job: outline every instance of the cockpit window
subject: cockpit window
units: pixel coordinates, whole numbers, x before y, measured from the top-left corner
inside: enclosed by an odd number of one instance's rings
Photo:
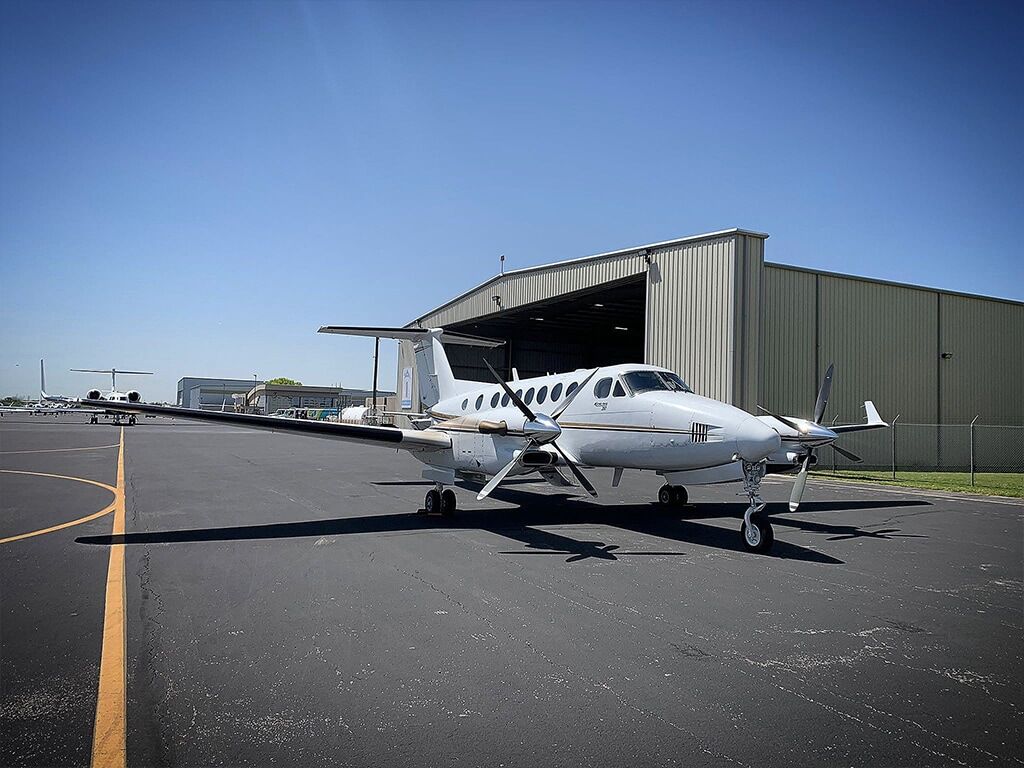
[[[635,394],[651,391],[668,391],[689,392],[693,391],[676,374],[652,370],[644,370],[625,373],[622,377],[629,388]]]

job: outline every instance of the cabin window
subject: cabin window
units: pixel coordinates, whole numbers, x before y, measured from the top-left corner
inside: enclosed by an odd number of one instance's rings
[[[502,396],[501,401],[501,405],[504,407],[508,405],[510,401],[510,397],[507,393]]]
[[[553,388],[551,392],[551,400],[556,401],[560,399],[563,387],[562,383],[557,383]]]
[[[534,390],[532,387],[527,390],[524,400],[525,403],[528,404],[532,403],[534,395]]]
[[[476,400],[475,407],[475,408],[478,412],[482,407],[484,395],[480,394]]]
[[[624,397],[626,393],[620,381],[616,381],[614,387],[613,393],[613,397]]]
[[[567,397],[571,395],[578,388],[578,384],[575,382],[571,382],[567,387],[565,393]]]
[[[521,401],[523,393],[521,389],[517,389],[515,392],[516,395]]]
[[[599,399],[603,399],[608,397],[611,390],[612,379],[610,377],[599,380],[595,386],[594,391],[595,396]]]
[[[500,398],[500,393],[496,391],[493,395],[490,402],[492,408],[497,408]]]
[[[545,402],[547,394],[547,386],[543,386],[538,390],[537,397],[537,403],[542,404]]]
[[[467,397],[462,403],[462,410],[465,411],[468,409],[468,404],[469,402]]]

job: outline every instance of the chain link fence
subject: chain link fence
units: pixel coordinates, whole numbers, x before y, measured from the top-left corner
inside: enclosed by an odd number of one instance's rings
[[[950,485],[991,486],[996,490],[1002,488],[1012,495],[1024,495],[1024,426],[983,425],[976,422],[969,424],[921,424],[903,423],[896,418],[891,428],[841,435],[836,443],[864,459],[862,464],[854,463],[829,447],[818,451],[817,471],[839,475],[855,474],[876,479],[905,480],[926,476],[930,482],[942,484],[943,479]]]

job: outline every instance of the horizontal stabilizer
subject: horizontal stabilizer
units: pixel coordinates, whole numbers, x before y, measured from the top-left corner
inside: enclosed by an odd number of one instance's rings
[[[491,348],[504,345],[504,341],[475,336],[438,329],[430,329],[383,327],[341,326],[323,326],[318,329],[320,333],[416,341],[424,339],[433,334],[444,343]]]
[[[867,420],[865,424],[843,425],[829,426],[830,429],[837,434],[847,432],[861,431],[889,427],[890,425],[882,419],[872,401],[865,401],[864,406],[867,416]]]

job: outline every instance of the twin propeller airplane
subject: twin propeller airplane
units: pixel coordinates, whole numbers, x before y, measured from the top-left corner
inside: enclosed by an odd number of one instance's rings
[[[455,379],[442,342],[488,347],[502,343],[438,329],[325,326],[319,332],[413,341],[420,378],[420,395],[428,418],[417,421],[418,429],[316,421],[150,405],[131,398],[97,398],[93,390],[80,404],[117,413],[159,415],[404,449],[424,464],[423,478],[434,483],[424,502],[425,513],[454,514],[457,499],[451,487],[459,480],[484,483],[476,498],[482,501],[509,476],[536,474],[557,487],[579,486],[595,498],[598,493],[581,468],[612,468],[614,488],[626,469],[655,471],[667,481],[658,493],[661,504],[682,505],[688,500],[686,486],[740,481],[749,500],[741,528],[742,544],[751,551],[767,553],[775,539],[759,489],[766,472],[798,472],[789,503],[792,512],[799,506],[816,449],[832,443],[847,432],[888,427],[870,401],[865,402],[867,423],[826,427],[820,424],[831,390],[833,367],[828,368],[810,420],[769,413],[756,417],[734,406],[695,394],[679,376],[663,367],[635,364],[622,364],[506,382],[487,364],[496,384]],[[860,458],[836,445],[835,449],[855,462]]]

